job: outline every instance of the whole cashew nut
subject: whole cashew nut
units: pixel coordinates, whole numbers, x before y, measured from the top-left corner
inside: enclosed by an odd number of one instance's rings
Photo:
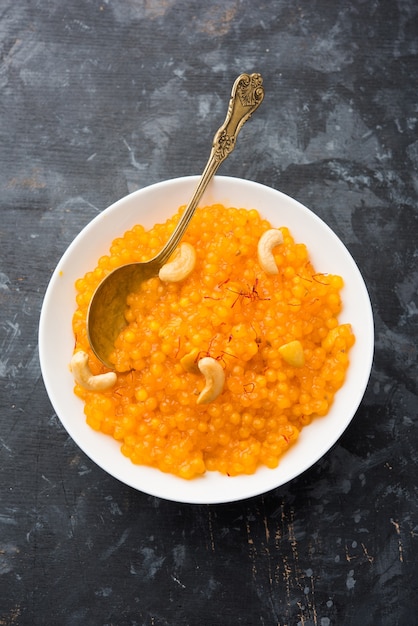
[[[83,351],[78,351],[72,357],[70,365],[70,369],[73,374],[75,381],[84,388],[91,391],[103,391],[110,388],[115,384],[117,377],[116,372],[110,372],[93,376],[88,364],[88,354]]]
[[[205,377],[206,383],[204,388],[197,399],[197,404],[206,404],[211,402],[217,398],[221,393],[224,387],[225,377],[224,371],[222,365],[215,359],[211,357],[204,357],[198,361],[198,368]]]
[[[278,229],[269,229],[262,234],[259,240],[257,252],[258,252],[258,260],[261,267],[267,274],[278,274],[279,272],[273,253],[273,249],[277,246],[283,243],[283,237],[282,232]]]
[[[175,282],[180,281],[187,277],[195,267],[196,259],[196,253],[194,248],[191,244],[184,242],[179,245],[176,251],[173,259],[162,266],[159,272],[159,277],[162,281],[169,282]]]

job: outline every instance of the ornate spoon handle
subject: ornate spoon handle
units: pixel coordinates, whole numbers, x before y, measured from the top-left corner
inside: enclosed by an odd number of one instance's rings
[[[234,83],[231,94],[226,118],[223,124],[215,134],[212,148],[209,158],[194,194],[170,238],[162,250],[152,261],[161,264],[165,263],[177,246],[185,231],[208,184],[221,164],[235,148],[236,139],[241,128],[259,106],[264,98],[264,89],[262,85],[263,81],[261,75],[257,73],[251,74],[241,74]]]

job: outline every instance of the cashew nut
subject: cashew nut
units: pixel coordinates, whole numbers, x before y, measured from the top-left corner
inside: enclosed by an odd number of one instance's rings
[[[197,399],[197,404],[206,404],[211,402],[217,398],[221,393],[224,387],[225,377],[224,371],[222,365],[215,359],[211,357],[204,357],[198,361],[198,368],[205,377],[206,383],[204,388]]]
[[[194,348],[188,353],[183,356],[180,360],[180,362],[184,370],[191,373],[198,374],[199,372],[197,361],[197,359],[199,352],[198,348]]]
[[[305,361],[303,347],[299,340],[294,340],[281,346],[278,348],[279,353],[285,362],[290,365],[298,368],[303,367]]]
[[[190,244],[183,241],[177,249],[173,259],[162,266],[159,272],[159,277],[162,281],[171,282],[175,282],[180,281],[187,277],[191,273],[195,266],[196,260],[196,253],[194,247]]]
[[[117,377],[116,372],[110,372],[93,376],[88,364],[88,354],[83,351],[78,351],[73,356],[70,365],[70,369],[73,374],[75,381],[84,388],[91,391],[103,391],[110,388],[115,384]]]
[[[273,254],[273,249],[277,246],[283,243],[283,237],[282,232],[278,229],[269,229],[262,234],[259,240],[257,252],[258,252],[258,261],[263,270],[268,274],[278,274],[279,271]]]

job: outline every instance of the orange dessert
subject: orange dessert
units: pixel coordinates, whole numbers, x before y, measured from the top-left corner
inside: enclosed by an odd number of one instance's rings
[[[115,438],[121,445],[121,450],[133,463],[151,466],[189,480],[211,470],[232,476],[254,473],[260,465],[275,468],[284,452],[296,441],[302,428],[315,418],[325,416],[337,391],[344,383],[354,336],[349,324],[340,324],[342,278],[338,275],[317,273],[310,260],[306,245],[295,242],[287,228],[275,229],[255,211],[214,205],[197,210],[183,240],[194,249],[194,264],[190,272],[176,280],[153,278],[143,283],[140,292],[129,295],[126,313],[127,326],[118,337],[112,359],[116,375],[114,384],[101,392],[76,384],[75,393],[83,400],[86,419],[90,427]],[[146,232],[140,224],[113,241],[109,254],[99,259],[96,268],[77,281],[77,309],[72,320],[76,341],[75,352],[82,351],[88,354],[88,366],[93,377],[107,371],[91,352],[86,333],[86,313],[93,291],[105,275],[122,264],[149,259],[159,251],[172,233],[182,209],[174,217]]]

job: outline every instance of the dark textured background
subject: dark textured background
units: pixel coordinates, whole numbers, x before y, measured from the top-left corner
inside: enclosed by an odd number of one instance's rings
[[[0,10],[0,400],[0,625],[281,626],[399,626],[418,624],[416,573],[418,522],[417,500],[418,160],[418,3],[411,0],[73,0],[2,0]],[[51,273],[68,244],[92,217],[126,193],[165,178],[201,173],[213,134],[224,118],[226,99],[234,78],[242,72],[261,71],[267,92],[262,107],[242,131],[236,151],[221,168],[220,173],[249,178],[274,187],[308,205],[336,231],[356,259],[368,285],[375,313],[376,353],[369,387],[353,422],[335,447],[309,471],[283,488],[248,501],[216,506],[187,506],[159,500],[125,487],[91,463],[68,437],[54,413],[43,386],[37,354],[37,329],[43,296]]]

